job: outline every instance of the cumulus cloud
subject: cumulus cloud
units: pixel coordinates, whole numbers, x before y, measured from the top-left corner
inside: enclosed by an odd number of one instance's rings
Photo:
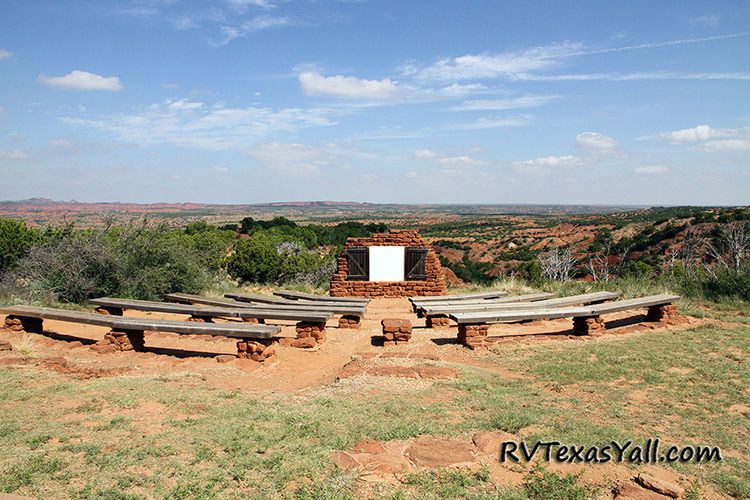
[[[40,75],[38,78],[40,82],[51,87],[59,88],[69,90],[94,90],[117,91],[121,90],[122,86],[120,80],[117,76],[105,77],[93,73],[77,70],[75,70],[68,74],[63,76],[50,76]]]
[[[277,132],[293,132],[304,128],[334,125],[334,118],[343,111],[326,108],[287,108],[277,109],[258,107],[227,107],[222,104],[208,105],[182,100],[168,100],[152,105],[140,112],[93,119],[71,117],[63,118],[64,122],[98,129],[123,141],[147,145],[165,143],[211,150],[227,150],[245,148],[260,139]]]
[[[452,111],[476,111],[480,110],[493,111],[534,107],[540,106],[558,98],[558,96],[552,95],[529,95],[519,97],[493,100],[485,99],[480,99],[465,101],[459,105],[448,108]]]
[[[0,49],[0,60],[8,59],[8,58],[12,57],[13,53],[5,49]]]
[[[669,169],[665,166],[661,165],[647,165],[643,166],[639,166],[634,168],[634,173],[641,175],[657,175],[667,173]]]
[[[574,166],[582,163],[583,159],[576,156],[569,155],[565,156],[550,156],[537,158],[516,163],[517,166],[542,167]]]
[[[308,71],[299,74],[298,79],[304,93],[311,95],[327,95],[347,99],[384,100],[393,99],[399,96],[400,90],[397,84],[390,79],[376,80],[369,80],[340,75],[327,77],[315,72]]]
[[[487,163],[486,161],[480,160],[464,155],[461,156],[445,157],[439,159],[439,162],[444,165],[462,165],[466,166],[477,165],[483,165]]]
[[[657,137],[667,141],[673,144],[680,144],[699,143],[696,148],[703,151],[710,152],[735,151],[745,151],[750,150],[750,127],[732,128],[714,128],[708,125],[704,124],[690,128],[682,129],[658,134]],[[647,136],[645,139],[652,138]]]
[[[419,149],[414,151],[414,157],[418,159],[429,159],[434,158],[438,155],[432,150],[428,149]]]
[[[689,142],[704,141],[716,135],[716,132],[709,125],[699,125],[695,127],[673,131],[660,134],[661,137],[673,143],[682,143]]]
[[[617,143],[614,138],[595,132],[584,132],[576,135],[576,142],[579,146],[590,149],[605,150],[613,149],[617,147]]]

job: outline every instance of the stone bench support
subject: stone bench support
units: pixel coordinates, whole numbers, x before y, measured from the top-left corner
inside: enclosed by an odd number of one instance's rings
[[[14,331],[24,331],[30,333],[43,333],[43,320],[39,318],[29,317],[25,317],[9,315],[5,320],[5,328]]]
[[[672,304],[665,304],[661,305],[657,305],[648,307],[647,318],[648,321],[658,322],[667,321],[674,318],[679,316],[678,309],[676,305]]]
[[[573,331],[575,335],[598,336],[604,334],[606,329],[604,321],[600,316],[587,316],[583,317],[573,317]]]
[[[430,314],[426,316],[426,324],[427,328],[447,328],[451,326],[451,320],[447,315],[443,314]]]
[[[237,356],[241,359],[250,359],[259,362],[268,362],[276,359],[276,349],[271,340],[263,341],[256,341],[246,340],[237,342]]]
[[[339,328],[359,328],[361,325],[361,317],[357,315],[342,315],[339,320]]]
[[[489,324],[459,324],[458,329],[458,341],[463,345],[472,349],[475,349],[486,346],[488,343],[487,339],[489,327]]]
[[[113,329],[105,335],[104,339],[114,346],[116,351],[143,351],[145,346],[144,331]]]
[[[325,342],[326,338],[326,326],[325,322],[317,322],[301,321],[296,324],[297,339],[314,338],[317,344],[321,344]]]

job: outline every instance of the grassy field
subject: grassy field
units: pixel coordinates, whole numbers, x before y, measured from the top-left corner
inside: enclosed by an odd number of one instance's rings
[[[559,342],[529,345],[505,344],[475,355],[487,368],[459,364],[460,378],[412,390],[368,396],[343,383],[295,394],[256,394],[251,389],[230,392],[208,386],[200,377],[185,371],[168,377],[118,376],[85,380],[37,368],[0,368],[0,491],[44,497],[113,498],[163,497],[168,498],[226,498],[241,497],[354,498],[364,494],[394,498],[553,498],[589,498],[603,493],[585,488],[577,479],[540,471],[530,474],[525,485],[507,490],[493,483],[486,471],[435,470],[407,476],[401,484],[363,484],[354,473],[340,473],[328,458],[331,450],[346,449],[366,437],[381,440],[403,439],[423,434],[465,437],[476,431],[499,429],[529,438],[542,437],[575,444],[600,444],[612,439],[635,440],[658,437],[668,444],[721,446],[725,458],[720,464],[676,465],[677,470],[696,478],[688,494],[697,499],[706,486],[736,498],[750,498],[750,393],[750,327],[705,325],[685,331],[614,337],[601,342]]]

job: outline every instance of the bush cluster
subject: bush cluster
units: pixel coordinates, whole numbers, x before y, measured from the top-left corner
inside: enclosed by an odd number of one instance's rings
[[[335,269],[335,256],[349,236],[364,236],[387,229],[384,225],[346,222],[331,226],[317,225],[302,226],[282,216],[263,222],[247,217],[238,224],[219,228],[202,221],[194,222],[181,229],[146,221],[96,230],[83,230],[68,226],[42,230],[30,228],[23,222],[0,218],[0,300],[82,303],[94,297],[107,295],[150,300],[159,299],[166,293],[177,292],[197,293],[228,278],[241,283],[286,284],[318,287],[328,282]]]

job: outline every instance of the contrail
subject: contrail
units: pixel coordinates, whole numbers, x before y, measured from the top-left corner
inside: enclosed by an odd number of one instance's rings
[[[626,46],[610,48],[589,50],[569,54],[571,55],[585,55],[617,52],[655,48],[712,41],[722,40],[750,36],[750,32],[739,32],[730,34],[688,39],[681,39],[669,41]]]

